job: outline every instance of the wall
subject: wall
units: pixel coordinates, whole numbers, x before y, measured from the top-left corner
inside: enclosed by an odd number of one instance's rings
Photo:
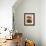
[[[46,0],[42,0],[41,3],[41,14],[40,19],[41,23],[40,21],[41,25],[40,23],[41,27],[41,34],[42,42],[42,46],[46,46]]]
[[[6,27],[10,29],[12,29],[12,8],[13,4],[17,1],[15,0],[0,0],[0,27]]]
[[[37,46],[41,46],[41,31],[40,22],[41,10],[41,1],[39,0],[23,0],[16,8],[16,6],[15,4],[13,8],[14,14],[15,23],[14,21],[15,27],[16,30],[17,28],[18,32],[22,32],[23,34],[24,39],[27,39],[25,38],[29,39],[34,40],[36,45]],[[25,12],[28,13],[26,12],[35,13],[35,26],[24,26],[24,14]],[[18,2],[19,2],[19,1],[18,0]]]

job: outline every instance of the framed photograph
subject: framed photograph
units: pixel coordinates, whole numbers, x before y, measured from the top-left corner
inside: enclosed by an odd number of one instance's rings
[[[35,24],[35,13],[24,13],[24,25],[27,26],[34,26]]]

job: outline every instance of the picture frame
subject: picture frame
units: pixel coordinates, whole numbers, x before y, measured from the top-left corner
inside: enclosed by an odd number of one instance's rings
[[[24,13],[24,26],[34,26],[35,24],[35,13]]]

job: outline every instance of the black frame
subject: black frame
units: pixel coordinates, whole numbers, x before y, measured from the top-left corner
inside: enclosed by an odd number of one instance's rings
[[[34,26],[35,24],[35,13],[24,13],[24,26]],[[25,20],[26,18],[25,19],[26,15],[33,15],[33,21],[32,19],[33,23],[34,24],[29,23],[31,24],[26,24]]]

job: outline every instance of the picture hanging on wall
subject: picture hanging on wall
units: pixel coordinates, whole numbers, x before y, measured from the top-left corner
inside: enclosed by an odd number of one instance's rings
[[[35,13],[24,13],[24,26],[34,26],[35,24]]]

